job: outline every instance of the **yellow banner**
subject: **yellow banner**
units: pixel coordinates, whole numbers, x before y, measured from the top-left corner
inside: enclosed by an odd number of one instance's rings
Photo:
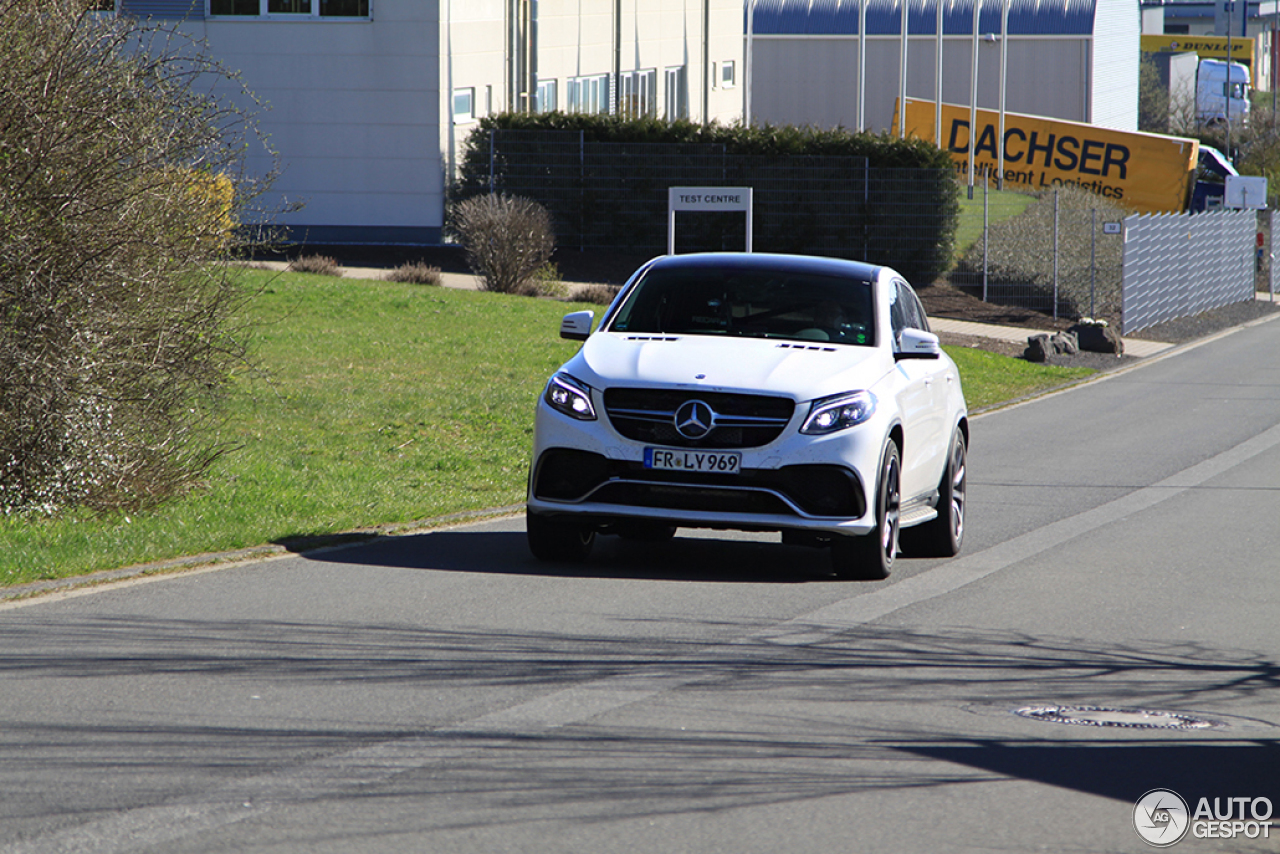
[[[1228,38],[1216,36],[1195,36],[1183,34],[1181,35],[1141,35],[1141,51],[1146,52],[1195,52],[1200,58],[1230,59],[1243,63],[1252,67],[1254,59],[1254,40],[1250,38],[1231,38],[1228,52]]]
[[[1004,178],[1005,188],[1038,191],[1064,185],[1076,185],[1144,214],[1185,210],[1189,201],[1198,154],[1198,141],[1143,132],[1126,132],[1049,118],[1005,113]],[[969,107],[942,104],[942,146],[950,152],[962,179],[967,179],[969,140]],[[999,112],[977,110],[977,141],[974,152],[975,175],[989,174],[994,182],[999,163],[997,144]],[[935,102],[908,98],[906,105],[906,134],[934,142]],[[892,131],[897,134],[897,110]]]

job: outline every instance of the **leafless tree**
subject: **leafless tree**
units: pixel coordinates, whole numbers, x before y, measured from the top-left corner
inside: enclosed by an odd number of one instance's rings
[[[255,218],[249,210],[272,176],[252,177],[245,168],[248,153],[270,155],[253,127],[253,99],[230,73],[206,56],[203,45],[159,24],[95,11],[91,0],[0,0],[0,512],[55,511],[76,505],[102,510],[151,505],[195,483],[219,452],[204,429],[225,392],[230,371],[245,355],[236,320],[247,295],[229,273],[229,260],[243,244],[239,223]]]

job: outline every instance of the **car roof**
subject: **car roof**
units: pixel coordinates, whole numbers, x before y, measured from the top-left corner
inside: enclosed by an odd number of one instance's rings
[[[730,269],[765,269],[783,272],[800,272],[845,277],[868,281],[876,280],[884,268],[878,265],[844,259],[816,256],[767,253],[715,252],[660,256],[649,263],[649,269],[697,269],[701,268]]]

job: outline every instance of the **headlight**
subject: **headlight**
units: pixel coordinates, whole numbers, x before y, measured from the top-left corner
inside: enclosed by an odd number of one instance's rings
[[[875,411],[877,400],[870,391],[860,391],[852,393],[839,395],[818,400],[812,404],[810,413],[801,429],[801,434],[820,435],[831,433],[861,424],[870,418]]]
[[[592,403],[590,387],[566,374],[560,373],[552,377],[547,386],[544,397],[548,405],[559,412],[579,420],[596,420],[597,416]]]

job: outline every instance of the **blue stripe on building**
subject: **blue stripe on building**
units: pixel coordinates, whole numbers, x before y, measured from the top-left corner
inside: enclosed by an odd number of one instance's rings
[[[204,18],[205,0],[120,0],[119,9],[120,13],[145,18],[181,20],[185,19],[200,20]]]

